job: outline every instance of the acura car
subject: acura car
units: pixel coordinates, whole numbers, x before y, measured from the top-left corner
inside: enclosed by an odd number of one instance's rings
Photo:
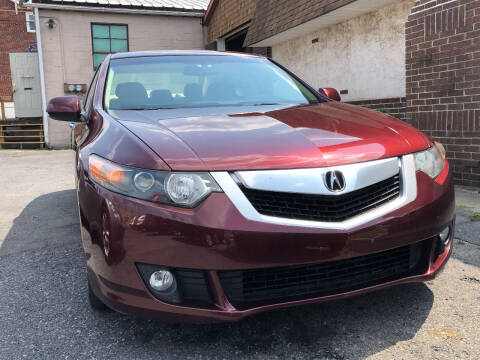
[[[405,122],[375,111],[343,103],[337,91],[329,87],[316,90],[272,59],[246,54],[204,51],[157,51],[109,54],[97,70],[82,106],[77,96],[54,97],[46,108],[51,118],[72,123],[76,163],[76,181],[82,241],[85,250],[90,304],[96,309],[111,308],[119,312],[172,321],[213,322],[238,320],[258,312],[346,297],[403,283],[431,280],[438,274],[451,254],[455,211],[451,174],[444,148]]]

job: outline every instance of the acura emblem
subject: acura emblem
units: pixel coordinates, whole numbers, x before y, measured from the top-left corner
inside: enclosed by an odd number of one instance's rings
[[[339,192],[345,189],[346,184],[344,175],[339,171],[329,171],[325,173],[324,181],[325,179],[325,184],[328,189],[333,192]]]

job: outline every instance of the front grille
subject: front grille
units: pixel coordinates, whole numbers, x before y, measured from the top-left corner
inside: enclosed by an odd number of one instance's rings
[[[398,174],[390,178],[364,188],[342,195],[317,195],[293,193],[277,192],[249,189],[242,186],[241,189],[253,206],[260,214],[283,218],[328,222],[340,222],[348,219],[380,206],[398,197],[400,193],[400,178]]]
[[[241,306],[250,303],[267,302],[274,303],[283,300],[295,300],[329,295],[354,290],[399,278],[406,275],[419,263],[423,246],[423,242],[416,244],[364,256],[330,262],[304,265],[237,271],[220,271],[219,276],[224,290],[232,305]]]

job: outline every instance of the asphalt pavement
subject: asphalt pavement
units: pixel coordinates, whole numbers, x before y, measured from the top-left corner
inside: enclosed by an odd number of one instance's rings
[[[433,281],[399,286],[344,300],[259,314],[236,323],[199,325],[166,323],[139,319],[110,311],[99,313],[91,309],[87,302],[85,259],[81,245],[75,198],[73,170],[73,151],[19,151],[1,150],[0,155],[0,359],[365,359],[480,359],[480,222],[470,222],[471,207],[460,207],[457,216],[457,237],[453,256],[440,276]]]

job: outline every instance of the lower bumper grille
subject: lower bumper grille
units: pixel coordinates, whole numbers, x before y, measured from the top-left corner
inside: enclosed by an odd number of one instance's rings
[[[238,271],[225,271],[219,272],[219,277],[226,294],[232,304],[238,306],[244,304],[259,302],[276,302],[331,295],[337,293],[354,290],[384,282],[397,279],[407,275],[417,266],[420,260],[423,247],[423,243],[416,244],[390,250],[383,252],[349,259],[323,263],[294,266]]]
[[[332,222],[340,222],[361,214],[369,210],[373,209],[397,198],[400,193],[400,176],[398,174],[390,178],[364,188],[342,195],[318,195],[278,192],[257,190],[241,187],[242,191],[254,207],[260,214],[283,218],[315,221]]]

